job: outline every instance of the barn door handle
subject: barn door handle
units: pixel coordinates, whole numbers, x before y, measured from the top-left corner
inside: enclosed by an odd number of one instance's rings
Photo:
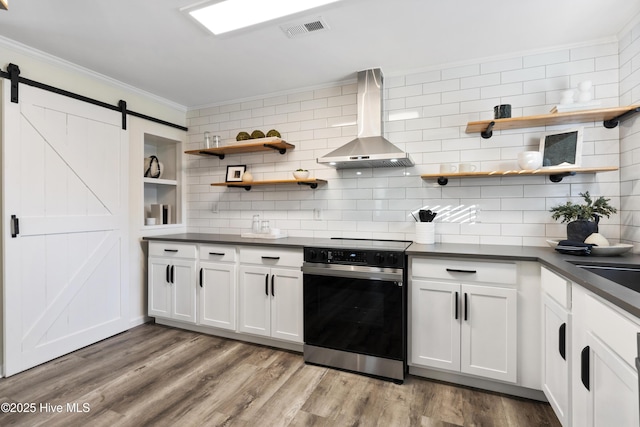
[[[19,220],[16,215],[11,215],[11,237],[14,238],[19,234]]]
[[[564,323],[560,326],[559,331],[559,353],[564,360],[566,360],[566,323]]]
[[[581,380],[584,386],[588,390],[590,390],[590,347],[586,345],[583,349],[581,353]]]

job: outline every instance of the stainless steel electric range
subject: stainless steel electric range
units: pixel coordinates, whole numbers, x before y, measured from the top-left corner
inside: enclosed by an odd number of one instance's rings
[[[305,247],[303,268],[304,304],[304,360],[309,363],[342,369],[403,383],[407,366],[406,359],[407,315],[406,262],[405,250],[410,245],[410,241],[353,239],[331,239],[329,245],[320,247]]]

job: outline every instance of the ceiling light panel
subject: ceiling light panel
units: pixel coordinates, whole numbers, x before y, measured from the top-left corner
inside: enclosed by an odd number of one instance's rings
[[[268,1],[262,0],[227,0],[195,9],[190,9],[188,13],[213,33],[217,35],[254,25],[308,10],[339,1],[340,0],[272,0]]]

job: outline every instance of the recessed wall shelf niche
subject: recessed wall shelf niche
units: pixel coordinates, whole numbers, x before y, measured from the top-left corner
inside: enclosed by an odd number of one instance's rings
[[[640,112],[640,105],[635,105],[631,106],[597,109],[590,110],[547,114],[519,117],[468,122],[465,133],[481,133],[481,136],[486,139],[491,138],[493,130],[504,130],[574,123],[598,121],[603,121],[603,126],[608,129],[615,128],[621,122]]]

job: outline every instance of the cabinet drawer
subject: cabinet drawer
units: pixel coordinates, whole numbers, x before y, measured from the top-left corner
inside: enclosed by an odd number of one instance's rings
[[[149,256],[156,256],[176,258],[183,258],[196,259],[196,244],[185,244],[169,242],[149,242]]]
[[[542,290],[552,297],[555,300],[563,307],[570,310],[571,300],[571,282],[555,273],[543,266],[541,266],[541,284]]]
[[[585,299],[585,322],[588,329],[605,343],[631,367],[635,367],[635,359],[637,356],[637,334],[640,333],[640,325],[631,320],[606,303],[591,295],[587,295]]]
[[[257,264],[269,266],[278,266],[301,267],[303,262],[303,253],[302,249],[285,249],[266,246],[264,247],[240,247],[240,262],[242,263]]]
[[[199,259],[203,261],[228,262],[234,262],[236,259],[236,250],[235,246],[213,245],[199,245]]]
[[[517,284],[517,267],[515,263],[490,262],[473,260],[443,259],[435,258],[413,258],[411,268],[411,275],[414,277],[421,277],[454,280],[458,282],[481,282],[492,283]]]

